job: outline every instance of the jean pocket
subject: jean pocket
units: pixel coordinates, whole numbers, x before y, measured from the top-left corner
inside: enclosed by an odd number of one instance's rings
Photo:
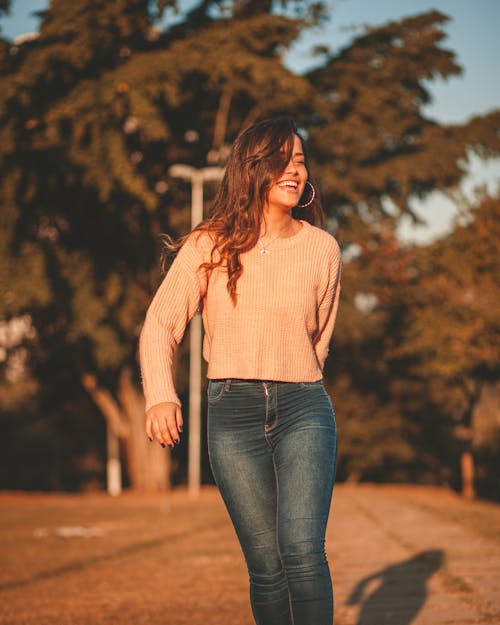
[[[220,400],[225,393],[228,385],[226,380],[209,380],[207,391],[207,401],[210,403],[214,403]]]

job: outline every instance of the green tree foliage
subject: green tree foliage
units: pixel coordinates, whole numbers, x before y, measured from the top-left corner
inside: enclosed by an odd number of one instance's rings
[[[399,345],[405,307],[402,301],[403,294],[411,291],[414,272],[411,250],[402,247],[394,234],[392,221],[386,219],[373,222],[368,236],[357,245],[355,257],[351,259],[349,255],[354,253],[351,247],[347,247],[343,271],[342,309],[335,332],[333,357],[328,363],[329,377],[335,381],[333,388],[337,398],[339,429],[342,435],[343,449],[339,464],[339,478],[355,480],[364,479],[386,480],[388,475],[397,480],[433,479],[432,473],[437,469],[435,450],[422,444],[426,437],[425,420],[415,421],[413,416],[423,409],[421,387],[406,376],[406,364],[393,356]],[[440,479],[439,469],[434,479]]]
[[[420,251],[415,289],[411,293],[412,301],[406,303],[409,314],[405,332],[403,355],[419,355],[413,371],[420,376],[446,380],[446,386],[468,396],[472,386],[496,379],[500,376],[500,319],[495,308],[500,296],[500,268],[498,263],[496,242],[500,232],[500,198],[485,197],[462,225],[458,225],[451,235]],[[436,400],[441,400],[441,394],[437,392]]]
[[[390,225],[377,222],[372,238],[360,248],[357,258],[345,264],[343,310],[337,330],[335,368],[338,373],[335,389],[344,410],[339,418],[344,439],[344,452],[339,469],[343,477],[384,479],[388,471],[396,478],[447,482],[459,487],[460,455],[464,472],[465,454],[475,455],[480,475],[478,486],[480,493],[498,496],[498,484],[491,479],[498,471],[498,434],[491,419],[481,426],[475,416],[485,410],[486,399],[500,375],[498,355],[500,330],[496,303],[500,295],[500,278],[496,250],[500,205],[499,197],[485,197],[455,228],[450,235],[426,247],[402,247],[394,236]],[[482,430],[491,428],[492,435],[487,441]],[[490,411],[498,410],[492,399]]]
[[[134,448],[140,409],[132,396],[131,370],[137,382],[136,342],[145,310],[159,279],[157,252],[160,232],[184,233],[189,227],[187,185],[169,181],[166,174],[171,163],[223,164],[231,142],[244,124],[274,114],[293,114],[309,139],[311,155],[330,219],[338,221],[341,244],[369,247],[377,237],[373,225],[386,224],[391,231],[395,212],[411,212],[409,199],[460,181],[468,148],[486,156],[499,152],[499,112],[477,118],[462,126],[442,126],[424,117],[422,107],[430,98],[423,81],[460,72],[452,52],[442,47],[446,17],[435,11],[367,30],[337,55],[325,51],[315,70],[300,76],[283,66],[282,56],[303,31],[325,17],[323,3],[236,0],[232,2],[200,1],[191,12],[159,29],[157,18],[179,7],[175,1],[159,0],[152,9],[146,0],[52,0],[42,19],[38,37],[18,45],[1,41],[0,146],[1,180],[0,319],[7,321],[27,313],[36,332],[10,348],[1,373],[4,397],[13,397],[5,363],[29,342],[30,372],[38,387],[44,411],[67,415],[77,388],[85,388],[98,403],[122,414],[135,402],[135,417],[107,418],[117,432],[129,431],[127,447]],[[378,364],[375,375],[363,346],[369,344],[374,355],[392,312],[370,316],[368,324],[347,296],[342,318],[345,332],[338,330],[340,362],[347,362],[348,351],[354,348],[359,366],[351,362],[343,382],[354,416],[363,394],[357,391],[370,379],[389,396],[391,369]],[[411,441],[396,454],[394,464],[416,461]],[[137,454],[129,454],[129,475],[137,475]],[[406,427],[389,419],[387,428],[399,432]],[[372,469],[382,463],[374,457]],[[392,417],[402,420],[396,408]]]
[[[485,155],[499,152],[500,140],[498,133],[491,130],[499,128],[500,115],[498,111],[476,119],[463,126],[448,126],[439,124],[424,116],[421,108],[431,100],[425,81],[461,74],[452,52],[441,47],[445,34],[442,28],[448,18],[439,12],[432,11],[377,28],[371,28],[338,54],[328,55],[323,66],[308,75],[318,92],[314,110],[319,128],[311,131],[312,150],[319,162],[319,175],[330,204],[349,214],[353,206],[375,216],[387,214],[387,204],[411,214],[410,198],[423,197],[432,189],[449,187],[458,184],[464,173],[464,164],[467,160],[464,148],[468,144]]]
[[[474,432],[473,417],[484,398],[484,391],[500,378],[500,319],[498,313],[498,302],[500,298],[500,274],[496,242],[500,233],[500,197],[485,197],[469,217],[470,222],[458,226],[450,236],[421,251],[417,261],[418,273],[410,301],[406,302],[406,314],[401,352],[402,358],[413,359],[409,372],[422,381],[431,400],[441,411],[452,418],[452,434],[462,453],[472,454],[474,447],[478,447],[479,431]],[[468,471],[463,464],[467,461],[462,457],[462,472]],[[473,484],[464,485],[472,494]],[[495,453],[499,451],[497,439]],[[500,494],[497,483],[496,496]]]

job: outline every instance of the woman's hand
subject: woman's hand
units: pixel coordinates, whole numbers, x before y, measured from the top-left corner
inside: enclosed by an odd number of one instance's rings
[[[180,434],[183,430],[183,421],[181,409],[178,404],[171,402],[163,402],[153,406],[147,411],[146,416],[145,428],[148,436],[152,442],[155,438],[164,448],[166,444],[171,448],[180,442]]]

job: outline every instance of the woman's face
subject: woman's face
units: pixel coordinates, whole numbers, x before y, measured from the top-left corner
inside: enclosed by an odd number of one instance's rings
[[[284,209],[288,212],[297,205],[304,191],[308,176],[308,172],[305,163],[305,157],[303,150],[301,139],[295,134],[294,139],[292,157],[279,178],[271,187],[269,192],[267,209],[276,208]]]

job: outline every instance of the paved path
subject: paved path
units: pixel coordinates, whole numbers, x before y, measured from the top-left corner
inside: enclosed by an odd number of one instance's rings
[[[465,503],[445,490],[362,487],[340,489],[336,494],[333,522],[330,526],[328,537],[333,564],[337,606],[336,614],[339,625],[464,625],[484,623],[500,624],[500,521],[499,508]]]
[[[69,496],[0,494],[0,625],[252,625],[247,595],[247,576],[235,537],[217,492],[207,487],[196,501],[180,490],[168,497],[142,497],[127,495],[113,500],[103,495]],[[500,625],[500,506],[480,502],[468,503],[443,488],[338,485],[335,490],[332,516],[327,535],[327,549],[334,577],[336,625]]]

